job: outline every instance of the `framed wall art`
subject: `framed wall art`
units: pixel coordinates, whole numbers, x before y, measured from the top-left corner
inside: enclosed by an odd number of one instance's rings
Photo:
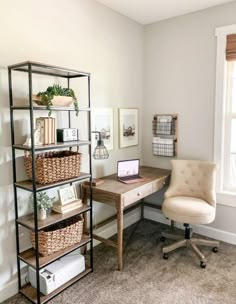
[[[119,111],[119,144],[120,148],[128,147],[138,145],[138,109],[133,108],[127,109],[129,108],[120,108]]]
[[[108,150],[113,150],[113,108],[93,108],[91,113],[92,115],[91,130],[93,131],[97,131],[101,132],[102,138],[107,149]],[[98,138],[98,134],[92,134],[92,148],[93,150],[96,146]]]
[[[58,192],[61,205],[65,205],[75,201],[76,199],[77,201],[77,195],[76,190],[74,185],[70,186],[69,186],[59,189]]]

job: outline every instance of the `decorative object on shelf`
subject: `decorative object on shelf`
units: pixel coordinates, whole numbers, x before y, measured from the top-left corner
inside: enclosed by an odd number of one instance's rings
[[[79,130],[75,128],[65,128],[61,129],[57,129],[57,141],[60,142],[76,141],[79,140]]]
[[[60,189],[58,190],[59,198],[59,202],[55,203],[52,208],[53,211],[64,214],[65,213],[72,211],[83,206],[82,201],[82,200],[77,198],[77,195],[76,190],[74,185],[70,186],[68,186]]]
[[[60,202],[54,203],[52,207],[52,209],[54,212],[64,214],[75,210],[76,209],[80,208],[84,205],[83,204],[81,199],[78,199],[70,203],[65,205],[61,205]]]
[[[58,106],[69,106],[73,101],[77,117],[79,111],[78,102],[74,92],[71,88],[64,88],[57,84],[52,85],[54,86],[50,86],[45,90],[47,91],[39,92],[36,96],[37,98],[33,97],[33,99],[37,104],[42,105],[46,105],[49,111],[48,115],[50,116],[51,114],[52,109],[51,108],[53,105]]]
[[[82,153],[76,152],[65,150],[67,151],[53,151],[42,153],[35,155],[36,182],[40,184],[47,184],[65,180],[76,177],[80,176],[80,172]],[[32,155],[26,151],[24,158],[24,163],[26,170],[27,175],[29,179],[32,179]]]
[[[38,218],[39,220],[43,220],[46,219],[46,215],[47,215],[46,211],[51,208],[55,199],[55,197],[51,198],[48,196],[46,192],[42,192],[42,191],[36,193],[36,202],[38,210]],[[34,198],[33,194],[31,194],[29,200],[30,205],[33,207],[34,205]]]
[[[55,224],[43,230],[38,232],[38,241],[39,245],[38,252],[43,256],[47,256],[55,252],[57,252],[75,244],[80,242],[82,238],[83,228],[83,219],[81,215],[77,215],[67,219],[60,223]],[[31,234],[31,242],[34,249],[35,247],[35,234],[33,231]]]
[[[157,114],[153,116],[152,128],[153,138],[152,143],[152,147],[153,155],[169,157],[172,157],[176,155],[177,132],[177,114]]]
[[[36,118],[36,126],[40,131],[40,141],[44,144],[54,144],[56,143],[55,128],[55,118],[49,117],[38,117],[40,118]]]
[[[40,290],[42,294],[47,295],[54,291],[73,278],[81,273],[85,270],[85,260],[84,256],[80,254],[79,249],[76,250],[61,258],[49,265],[40,270]],[[28,269],[28,276],[30,284],[35,288],[37,288],[36,275],[36,270],[30,266]]]
[[[36,129],[34,129],[34,145],[39,146],[37,145],[41,145],[44,143],[42,142],[41,141],[40,130],[40,126],[37,126],[36,124]],[[32,145],[31,140],[31,136],[28,136],[24,144],[22,145],[30,146]]]
[[[91,115],[92,116],[91,123],[92,130],[96,131],[101,132],[101,137],[108,151],[113,149],[113,108],[92,108]],[[92,147],[94,148],[98,139],[98,134],[94,134],[96,135],[92,137]]]
[[[138,109],[127,109],[123,108],[119,109],[119,144],[120,148],[128,147],[138,145],[138,138],[139,134],[138,129]]]
[[[107,159],[109,156],[109,154],[106,147],[105,148],[104,141],[102,139],[101,132],[96,131],[92,131],[92,133],[97,133],[99,137],[98,136],[97,145],[94,150],[93,154],[93,158],[96,159]]]
[[[77,201],[77,195],[76,190],[74,185],[70,186],[69,186],[62,188],[58,189],[58,193],[61,205],[65,205],[75,201],[76,199]]]

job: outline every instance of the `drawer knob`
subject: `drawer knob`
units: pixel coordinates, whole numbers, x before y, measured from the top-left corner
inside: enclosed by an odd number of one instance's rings
[[[139,192],[138,191],[137,196],[141,196],[141,192]]]

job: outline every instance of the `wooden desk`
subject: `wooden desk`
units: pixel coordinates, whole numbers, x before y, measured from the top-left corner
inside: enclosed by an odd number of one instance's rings
[[[141,200],[147,196],[163,188],[166,183],[168,178],[170,175],[170,170],[142,166],[140,171],[140,175],[146,179],[144,182],[135,183],[131,184],[125,184],[117,181],[117,175],[115,174],[100,178],[104,180],[104,183],[98,186],[92,188],[92,196],[93,200],[115,207],[117,211],[117,229],[118,239],[117,243],[110,240],[105,239],[93,233],[93,238],[105,243],[110,246],[116,247],[118,255],[118,270],[122,270],[123,265],[122,261],[123,247],[123,221],[124,209],[128,207],[136,202]],[[90,186],[83,185],[83,200],[87,202],[90,192]]]

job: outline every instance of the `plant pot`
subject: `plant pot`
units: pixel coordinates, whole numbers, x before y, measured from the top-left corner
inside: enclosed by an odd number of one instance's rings
[[[46,219],[47,215],[47,210],[43,209],[39,209],[38,212],[38,218],[39,220],[43,220]]]
[[[71,106],[71,105],[73,102],[73,98],[69,96],[54,96],[54,98],[52,100],[52,105],[55,106]],[[43,105],[41,99],[41,98],[36,95],[33,95],[33,101],[38,105]]]

